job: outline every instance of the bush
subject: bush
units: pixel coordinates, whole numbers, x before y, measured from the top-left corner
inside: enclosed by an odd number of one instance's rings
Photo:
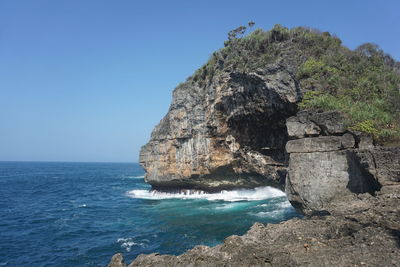
[[[343,49],[337,53],[321,55],[320,57],[312,57],[305,61],[299,68],[296,75],[303,89],[310,90],[305,95],[299,107],[303,109],[340,110],[348,119],[348,124],[350,128],[371,134],[379,141],[385,141],[392,138],[398,138],[400,126],[399,120],[400,114],[400,95],[399,91],[400,77],[393,67],[392,61],[387,59],[388,55],[384,54],[376,45],[365,44],[353,51]]]

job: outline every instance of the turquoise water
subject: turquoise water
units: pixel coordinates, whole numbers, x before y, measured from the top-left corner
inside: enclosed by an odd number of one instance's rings
[[[215,246],[230,234],[244,234],[254,222],[275,223],[297,216],[281,191],[270,188],[259,188],[255,190],[238,190],[213,194],[198,192],[184,192],[177,194],[149,192],[150,186],[144,183],[142,170],[138,164],[122,163],[50,163],[28,162],[0,162],[0,266],[105,266],[114,253],[123,252],[128,262],[139,254],[155,252],[173,254],[179,254],[199,244]]]

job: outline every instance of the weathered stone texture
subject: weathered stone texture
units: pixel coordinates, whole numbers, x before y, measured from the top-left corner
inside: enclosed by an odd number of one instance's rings
[[[282,188],[286,170],[287,160],[284,147],[288,138],[286,129],[285,120],[296,112],[296,103],[300,98],[301,94],[292,74],[282,66],[272,65],[253,73],[242,73],[226,71],[215,76],[210,84],[202,86],[190,79],[175,89],[173,95],[173,100],[168,113],[155,128],[148,144],[143,147],[140,154],[140,162],[146,171],[145,180],[157,188],[179,187],[198,188],[209,190],[215,190],[236,187],[252,187],[262,185],[273,185]]]
[[[302,138],[308,136],[313,136],[318,135],[321,133],[321,129],[314,123],[310,121],[311,122],[304,123],[300,122],[297,117],[291,117],[286,120],[286,124],[289,138]]]
[[[385,192],[391,192],[395,191],[400,180],[400,148],[389,148],[375,147],[370,137],[362,133],[343,130],[343,118],[336,112],[319,113],[305,112],[299,112],[296,117],[292,117],[287,120],[289,130],[293,122],[300,122],[304,125],[314,124],[322,130],[319,136],[307,137],[306,131],[299,131],[291,137],[299,139],[287,141],[286,150],[290,153],[288,174],[285,189],[290,202],[301,212],[307,214],[324,211],[332,213],[345,209],[349,202],[354,201],[358,194],[368,193],[374,196],[378,191]]]
[[[299,208],[304,212],[327,209],[327,205],[336,200],[350,199],[354,195],[345,188],[349,182],[350,178],[348,171],[348,161],[346,152],[338,151],[332,151],[330,152],[300,153],[294,153],[290,155],[289,178],[286,184],[286,192],[290,201],[294,206]]]
[[[286,145],[286,151],[289,153],[302,153],[319,152],[323,152],[334,151],[347,148],[354,148],[355,144],[354,137],[350,134],[346,134],[342,136],[324,136],[312,138],[306,138],[288,141]]]

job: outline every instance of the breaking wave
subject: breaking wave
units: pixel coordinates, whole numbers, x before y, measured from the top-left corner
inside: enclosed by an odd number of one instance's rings
[[[137,243],[132,241],[134,240],[131,238],[118,238],[117,243],[119,243],[121,247],[122,248],[126,250],[128,252],[130,252],[132,247],[135,246],[140,246],[142,247],[146,244],[142,243]]]
[[[283,209],[288,208],[292,208],[292,206],[288,200],[287,200],[283,202],[281,202],[277,205],[278,207]],[[268,207],[272,205],[270,204],[262,204],[257,206],[261,207]]]
[[[158,200],[163,199],[206,199],[212,201],[220,200],[232,202],[237,201],[255,201],[285,196],[285,193],[277,189],[272,187],[267,186],[265,187],[260,187],[253,189],[245,189],[229,190],[231,191],[224,190],[220,192],[216,193],[209,193],[199,190],[182,190],[179,192],[162,192],[154,190],[132,190],[127,192],[128,196],[133,198]]]
[[[123,178],[132,179],[144,179],[144,175],[138,175],[136,176],[127,176]]]
[[[275,204],[263,204],[258,206],[261,207],[274,207],[274,210],[257,212],[251,212],[248,214],[259,217],[275,219],[279,219],[284,218],[285,214],[286,213],[290,212],[294,209],[293,208],[289,201],[285,199],[285,201]]]

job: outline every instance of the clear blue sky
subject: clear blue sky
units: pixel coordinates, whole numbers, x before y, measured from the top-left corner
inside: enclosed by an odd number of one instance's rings
[[[337,34],[349,48],[354,48],[363,42],[375,42],[395,58],[400,60],[400,1],[326,1],[245,1],[223,0],[180,1],[88,0],[0,0],[0,160],[53,161],[137,161],[140,147],[148,141],[152,129],[167,112],[173,88],[204,63],[212,52],[222,46],[228,31],[251,20],[256,22],[257,27],[268,29],[278,23],[288,27],[309,26]]]

